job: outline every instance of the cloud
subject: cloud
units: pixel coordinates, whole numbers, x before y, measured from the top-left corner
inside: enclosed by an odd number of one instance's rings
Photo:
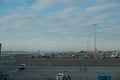
[[[67,7],[62,10],[54,13],[53,14],[53,15],[59,17],[63,18],[70,17],[77,14],[78,12],[79,14],[80,8],[78,7]]]
[[[109,9],[120,8],[120,3],[108,3],[110,4],[106,4],[99,6],[98,6],[89,7],[85,10],[89,12],[94,12],[104,10]]]
[[[24,44],[28,41],[28,44],[32,42],[33,42],[33,47],[49,48],[49,49],[56,48],[59,50],[61,48],[70,48],[75,47],[77,50],[79,46],[79,40],[83,45],[82,47],[86,46],[84,44],[86,40],[86,38],[89,34],[93,39],[94,30],[94,26],[93,28],[92,24],[98,24],[97,29],[101,29],[101,32],[98,32],[97,35],[100,39],[101,40],[107,39],[106,40],[112,39],[113,36],[115,39],[119,39],[119,28],[120,23],[119,14],[119,3],[105,3],[101,5],[101,3],[96,3],[100,5],[96,6],[91,4],[90,6],[88,2],[83,0],[36,0],[38,1],[34,3],[30,3],[29,6],[20,5],[13,8],[12,9],[8,7],[8,9],[7,9],[9,14],[7,14],[3,16],[1,14],[0,21],[0,33],[1,31],[0,37],[2,37],[2,41],[7,40],[5,41],[9,43],[9,41],[16,44],[20,42]],[[111,28],[109,29],[106,28],[110,26]],[[75,45],[71,47],[68,47],[72,45]],[[99,35],[103,35],[99,37]],[[47,47],[47,45],[51,46]],[[87,1],[89,2],[91,2],[92,1]],[[114,28],[118,27],[117,29]],[[87,4],[82,4],[85,3]],[[32,11],[34,12],[29,12]]]
[[[5,17],[0,18],[0,23],[2,23],[2,24],[7,22],[10,21],[17,19],[23,18],[21,16],[17,15],[6,15],[8,16],[3,16]]]
[[[75,5],[73,6],[84,3],[87,1],[85,0],[37,0],[36,3],[31,6],[31,9],[37,11],[49,8],[54,8],[60,6],[71,6]]]
[[[96,0],[97,3],[107,3],[110,2],[108,3],[120,2],[119,0]]]
[[[1,0],[1,2],[5,3],[14,2],[24,2],[28,0]]]
[[[111,16],[108,12],[108,14],[106,13],[107,14],[102,14],[94,18],[97,19],[103,19],[107,18]]]
[[[17,14],[23,14],[28,13],[27,10],[28,12],[28,7],[26,6],[18,6],[20,7],[16,7],[12,9],[8,10],[8,14],[13,15],[17,15],[15,14],[19,15]]]

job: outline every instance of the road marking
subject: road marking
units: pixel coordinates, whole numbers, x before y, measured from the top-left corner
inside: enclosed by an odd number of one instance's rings
[[[13,69],[15,70],[11,70],[7,71],[8,73],[17,72],[18,72],[18,69]]]

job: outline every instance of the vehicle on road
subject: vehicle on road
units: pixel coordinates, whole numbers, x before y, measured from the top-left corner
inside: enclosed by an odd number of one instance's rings
[[[20,64],[19,69],[22,70],[26,69],[26,64]]]
[[[56,76],[56,80],[71,80],[70,76],[68,75],[67,71],[60,71]]]

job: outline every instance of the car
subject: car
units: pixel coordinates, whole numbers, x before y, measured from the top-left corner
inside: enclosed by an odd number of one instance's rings
[[[20,64],[19,69],[22,70],[26,69],[26,64]]]
[[[70,76],[68,75],[67,71],[60,71],[56,76],[56,80],[71,80]]]

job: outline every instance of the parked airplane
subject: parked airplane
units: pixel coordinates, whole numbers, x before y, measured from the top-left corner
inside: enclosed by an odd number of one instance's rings
[[[113,58],[117,58],[119,56],[119,52],[115,51],[111,53],[113,54],[109,57]]]

